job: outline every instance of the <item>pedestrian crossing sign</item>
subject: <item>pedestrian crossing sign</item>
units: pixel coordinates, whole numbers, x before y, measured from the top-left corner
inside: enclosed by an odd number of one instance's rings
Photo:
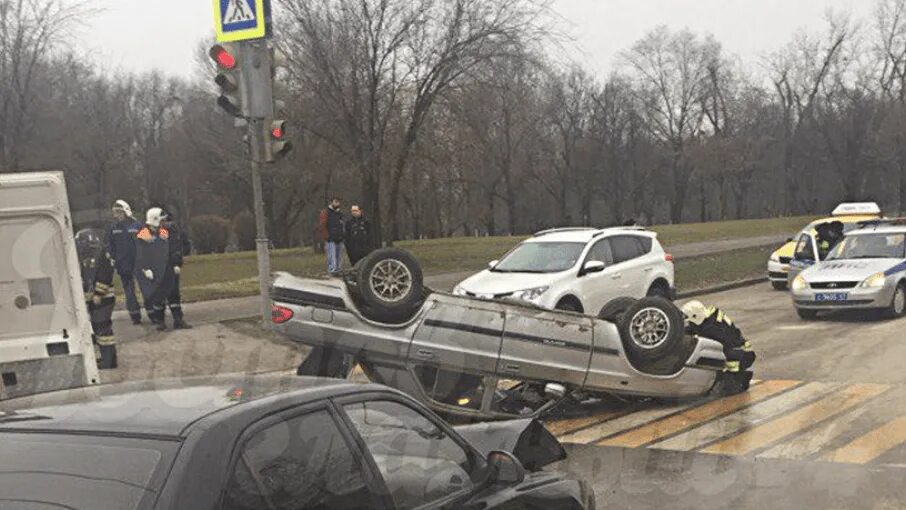
[[[266,33],[265,14],[265,0],[214,0],[213,4],[214,8],[216,38],[218,42],[232,42],[253,39],[264,38]]]

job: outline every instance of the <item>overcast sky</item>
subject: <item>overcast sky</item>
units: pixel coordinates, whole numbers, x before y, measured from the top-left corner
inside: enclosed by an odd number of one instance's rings
[[[738,55],[748,62],[755,62],[761,55],[783,45],[797,29],[821,30],[827,9],[843,10],[859,18],[869,19],[874,0],[554,0],[553,7],[563,19],[564,29],[576,40],[567,47],[569,57],[601,76],[609,74],[618,62],[618,55],[655,26],[663,24],[675,29],[687,27],[697,32],[714,34],[729,53]],[[212,34],[212,2],[208,0],[94,0],[90,3],[101,11],[85,21],[79,32],[79,46],[108,71],[142,71],[156,68],[169,73],[187,76],[194,72],[194,51],[199,40]]]

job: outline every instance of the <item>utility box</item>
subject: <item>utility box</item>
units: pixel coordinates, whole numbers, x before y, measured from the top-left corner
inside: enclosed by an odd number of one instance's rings
[[[0,400],[59,390],[96,384],[100,382],[88,313],[84,298],[65,180],[61,172],[0,174]]]

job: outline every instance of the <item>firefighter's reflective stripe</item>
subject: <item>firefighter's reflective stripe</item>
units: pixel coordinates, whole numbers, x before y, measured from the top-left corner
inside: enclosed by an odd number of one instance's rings
[[[116,345],[115,337],[111,335],[96,335],[95,338],[97,345],[102,346],[109,346]]]
[[[725,364],[725,371],[734,373],[740,371],[740,362],[738,361],[726,361]]]
[[[746,340],[744,344],[741,349],[746,352],[752,352],[752,345],[750,341]]]

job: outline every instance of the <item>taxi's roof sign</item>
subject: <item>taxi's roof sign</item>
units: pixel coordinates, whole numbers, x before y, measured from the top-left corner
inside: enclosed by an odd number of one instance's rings
[[[870,215],[881,215],[881,209],[877,203],[871,202],[862,202],[860,203],[842,203],[835,208],[832,213],[832,216]]]

